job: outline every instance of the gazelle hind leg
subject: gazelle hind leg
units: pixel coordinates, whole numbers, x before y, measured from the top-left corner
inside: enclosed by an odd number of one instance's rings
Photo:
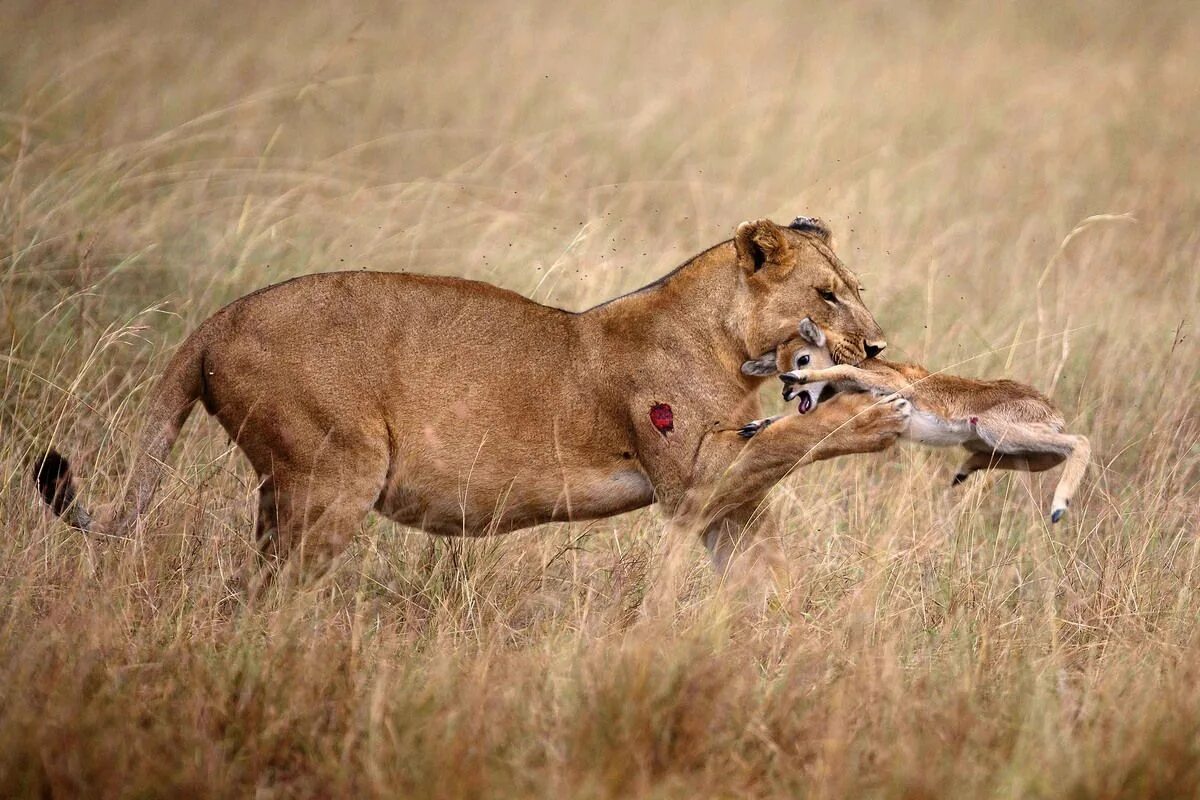
[[[1065,512],[1090,460],[1090,444],[1086,437],[1063,433],[1051,426],[1039,423],[1026,424],[997,422],[981,423],[976,426],[979,436],[998,453],[1028,458],[1034,454],[1050,454],[1066,459],[1067,463],[1054,496],[1051,509],[1051,522],[1058,522]]]
[[[1066,511],[1081,481],[1090,461],[1091,450],[1089,440],[1080,434],[1072,437],[1075,441],[1074,447],[1067,460],[1052,501],[1051,516],[1052,522],[1058,522]]]
[[[1030,453],[1019,455],[975,452],[970,455],[957,470],[952,482],[954,486],[961,484],[976,471],[998,469],[1037,472],[1048,470],[1063,462],[1063,457],[1053,453]]]

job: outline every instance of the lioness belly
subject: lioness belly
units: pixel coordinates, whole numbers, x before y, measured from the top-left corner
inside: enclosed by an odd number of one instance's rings
[[[551,469],[541,476],[528,475],[505,481],[496,481],[481,477],[472,482],[470,475],[434,475],[399,477],[385,492],[376,507],[379,512],[397,522],[419,528],[434,534],[477,536],[501,533],[548,522],[590,519],[618,514],[648,505],[654,501],[653,487],[645,474],[634,468],[622,467],[617,469],[577,468],[557,477]],[[452,501],[444,487],[448,484],[458,485]]]

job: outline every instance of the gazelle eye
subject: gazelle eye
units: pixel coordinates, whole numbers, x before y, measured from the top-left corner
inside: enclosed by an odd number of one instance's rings
[[[833,304],[837,302],[837,297],[833,291],[822,289],[818,289],[818,293],[822,299]]]
[[[797,357],[796,362],[796,367],[803,367],[809,364],[811,359],[809,355],[805,354]]]

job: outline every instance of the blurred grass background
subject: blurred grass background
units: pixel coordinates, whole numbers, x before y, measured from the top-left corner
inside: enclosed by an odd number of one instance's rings
[[[0,324],[7,343],[0,400],[0,794],[8,796],[409,796],[1181,797],[1200,793],[1199,572],[1200,206],[1200,14],[1193,3],[657,3],[386,4],[0,3]],[[142,538],[134,543],[89,542],[48,517],[29,485],[27,458],[53,439],[76,457],[90,498],[109,498],[119,485],[148,385],[176,342],[221,305],[257,287],[309,271],[358,268],[419,271],[484,279],[574,310],[643,285],[758,215],[785,221],[800,213],[827,218],[897,356],[971,375],[1010,375],[1052,391],[1074,429],[1092,437],[1096,462],[1064,525],[1047,527],[1051,477],[991,476],[958,493],[946,489],[956,455],[908,448],[806,468],[776,489],[794,586],[768,618],[747,623],[711,601],[708,568],[698,545],[690,597],[669,638],[630,628],[661,519],[653,509],[584,525],[556,525],[488,541],[440,540],[373,520],[333,579],[228,620],[217,611],[227,577],[249,557],[254,477],[212,420],[191,422]]]

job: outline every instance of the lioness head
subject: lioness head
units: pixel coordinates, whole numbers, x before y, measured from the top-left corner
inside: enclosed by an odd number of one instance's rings
[[[798,320],[808,317],[825,333],[828,348],[835,362],[855,364],[882,351],[886,344],[882,330],[863,303],[858,278],[833,254],[831,233],[824,223],[813,218],[801,217],[785,228],[765,219],[742,223],[737,227],[734,241],[740,277],[745,289],[733,310],[749,354],[761,354],[794,337]]]
[[[799,398],[797,410],[800,414],[806,414],[818,405],[827,386],[825,381],[800,383],[789,379],[794,371],[826,369],[834,363],[827,346],[827,337],[808,317],[799,322],[798,330],[799,336],[781,345],[777,349],[758,358],[746,361],[742,366],[742,373],[762,377],[778,374],[784,383],[783,397],[786,402]]]

